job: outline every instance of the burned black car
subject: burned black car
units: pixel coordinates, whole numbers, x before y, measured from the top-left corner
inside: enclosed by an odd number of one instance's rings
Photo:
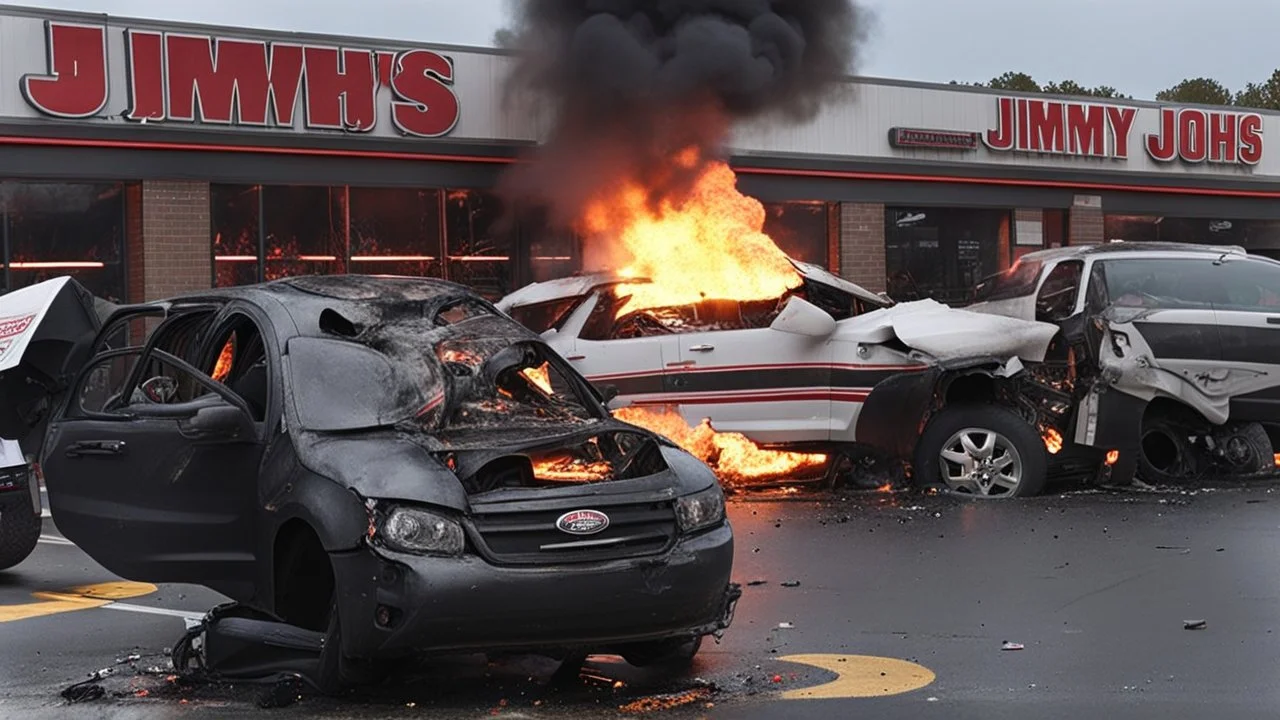
[[[324,686],[355,677],[369,661],[415,654],[511,651],[565,656],[610,651],[638,664],[692,659],[703,637],[726,629],[740,591],[729,581],[734,546],[721,491],[711,470],[658,435],[612,419],[599,393],[540,340],[462,286],[435,280],[342,276],[292,279],[200,294],[143,306],[104,308],[70,279],[60,278],[0,298],[0,314],[29,316],[0,382],[5,398],[0,436],[19,438],[42,462],[53,518],[65,535],[108,569],[130,580],[203,584],[236,601],[207,622],[202,663],[232,665],[237,644],[274,636],[273,647],[318,654],[312,677]],[[270,657],[258,653],[249,670],[270,671]]]

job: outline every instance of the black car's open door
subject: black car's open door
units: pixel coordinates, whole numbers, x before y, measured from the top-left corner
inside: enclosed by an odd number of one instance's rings
[[[38,454],[49,418],[70,383],[91,355],[94,341],[102,324],[102,316],[115,307],[98,301],[71,277],[60,277],[0,296],[0,437],[19,441],[26,455]]]

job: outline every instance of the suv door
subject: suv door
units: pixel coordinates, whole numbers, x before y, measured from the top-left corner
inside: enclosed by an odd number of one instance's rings
[[[625,298],[619,299],[612,288],[598,291],[577,312],[587,315],[565,358],[599,390],[612,385],[617,391],[617,399],[610,403],[611,407],[625,407],[632,404],[652,405],[666,402],[664,381],[668,364],[678,364],[679,350],[675,335],[645,313],[633,313],[623,318],[615,317]]]
[[[76,381],[60,415],[50,425],[43,462],[52,513],[62,533],[110,571],[130,579],[153,582],[184,582],[204,585],[239,600],[251,597],[254,585],[257,469],[262,455],[261,431],[241,398],[182,359],[157,347],[157,341],[184,355],[195,352],[214,313],[207,311],[170,316],[158,327],[147,346],[105,350],[92,358]],[[118,329],[112,325],[102,335],[112,335]]]
[[[1222,381],[1231,387],[1230,415],[1233,420],[1280,422],[1280,263],[1257,258],[1229,256],[1214,265],[1213,274],[1219,289],[1215,309],[1221,345],[1221,365],[1229,374]]]
[[[1215,292],[1212,273],[1215,269],[1211,260],[1202,258],[1119,257],[1097,261],[1100,270],[1091,281],[1104,284],[1113,334],[1135,332],[1150,349],[1150,353],[1164,369],[1190,377],[1197,372],[1215,367],[1223,357],[1214,308]]]
[[[695,425],[708,418],[717,431],[742,433],[760,444],[826,441],[832,436],[832,367],[833,345],[825,338],[786,333],[767,326],[679,334],[679,365],[669,369],[668,383],[687,423]],[[715,305],[731,313],[740,303],[704,303],[698,309],[708,311]],[[752,324],[724,317],[730,327]],[[857,402],[864,400],[866,389],[861,389]],[[719,318],[703,318],[714,325]]]

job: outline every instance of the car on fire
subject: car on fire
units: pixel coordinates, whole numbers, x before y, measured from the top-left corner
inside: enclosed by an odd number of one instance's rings
[[[181,666],[196,652],[203,666],[232,677],[275,670],[300,673],[326,688],[340,685],[381,660],[413,654],[526,651],[569,657],[609,651],[640,665],[689,661],[704,637],[727,629],[740,591],[730,580],[734,543],[721,489],[711,469],[654,433],[616,421],[592,386],[541,340],[462,285],[426,279],[339,276],[295,278],[201,293],[138,306],[105,307],[69,277],[52,280],[0,297],[0,313],[13,330],[0,346],[0,436],[18,439],[41,462],[53,518],[64,535],[109,570],[131,580],[206,585],[234,601],[207,618],[198,652],[185,642]]]
[[[915,480],[984,498],[1038,494],[1047,482],[1048,453],[1041,426],[1021,391],[1029,368],[1044,362],[1059,328],[1049,323],[953,309],[930,300],[899,304],[848,282],[815,265],[792,261],[799,282],[783,297],[757,302],[710,300],[676,307],[628,311],[629,288],[650,281],[602,272],[529,285],[500,300],[497,307],[534,331],[614,400],[614,407],[646,407],[677,411],[690,426],[709,420],[715,431],[740,433],[763,447],[827,453],[836,458],[862,457],[863,451],[912,466]]]
[[[1060,429],[1070,444],[1108,448],[1115,453],[1116,474],[1164,484],[1193,482],[1208,473],[1243,476],[1274,472],[1276,439],[1280,439],[1280,262],[1226,246],[1113,242],[1105,245],[1051,249],[1025,255],[1012,268],[979,284],[970,310],[1053,323],[1062,330],[1056,348],[1057,377],[1048,380],[1058,397],[1041,406],[1050,411],[1044,422]]]

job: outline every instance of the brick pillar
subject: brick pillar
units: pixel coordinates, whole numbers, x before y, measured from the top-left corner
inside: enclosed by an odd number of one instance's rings
[[[840,209],[840,276],[873,292],[883,292],[886,286],[885,213],[884,204],[868,203],[842,203]]]
[[[126,222],[125,236],[128,273],[126,299],[128,303],[145,303],[145,264],[143,218],[142,185],[138,183],[125,186]]]
[[[188,291],[210,288],[212,275],[209,184],[205,182],[175,181],[143,181],[140,192],[143,246],[140,277],[145,301],[158,300]]]
[[[1076,196],[1070,212],[1068,229],[1070,245],[1096,245],[1105,242],[1104,231],[1104,215],[1100,197],[1094,196]]]

